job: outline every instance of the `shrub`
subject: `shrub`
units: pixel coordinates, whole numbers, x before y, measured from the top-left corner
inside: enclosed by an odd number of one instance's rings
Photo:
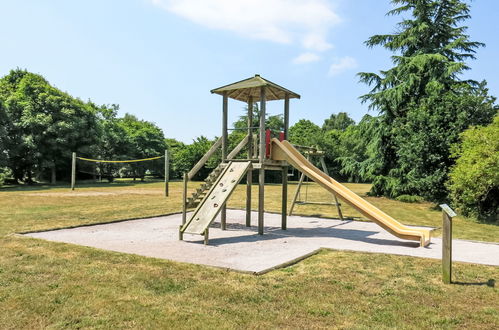
[[[459,210],[463,215],[475,218],[483,221],[499,223],[499,116],[496,116],[492,124],[482,127],[472,127],[462,133],[461,136],[462,143],[454,145],[452,151],[454,157],[457,157],[456,164],[451,171],[448,185],[453,206]]]
[[[419,203],[424,201],[424,198],[420,196],[414,195],[401,195],[395,198],[398,202],[399,201],[407,203]]]

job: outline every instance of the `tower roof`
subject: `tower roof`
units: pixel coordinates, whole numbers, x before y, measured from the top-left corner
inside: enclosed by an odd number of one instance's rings
[[[244,80],[227,85],[211,90],[211,93],[215,93],[221,95],[226,91],[228,97],[237,100],[245,102],[252,96],[254,101],[260,100],[261,87],[266,86],[266,101],[286,99],[285,98],[287,94],[289,98],[300,98],[300,95],[289,90],[281,86],[261,77],[260,75],[256,74],[255,76]]]

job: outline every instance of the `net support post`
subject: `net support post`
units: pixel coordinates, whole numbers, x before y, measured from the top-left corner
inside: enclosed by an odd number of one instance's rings
[[[165,150],[165,156],[164,154],[165,162],[164,176],[165,188],[165,197],[168,197],[169,195],[169,162],[170,162],[169,158],[169,154],[168,150]]]
[[[457,214],[446,204],[441,204],[440,206],[442,209],[442,273],[442,279],[443,283],[448,284],[452,283],[452,218]]]
[[[76,152],[72,152],[72,158],[71,175],[71,190],[73,190],[75,189],[76,177]]]

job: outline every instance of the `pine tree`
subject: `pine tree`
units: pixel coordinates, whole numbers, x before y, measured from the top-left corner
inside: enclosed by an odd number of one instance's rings
[[[453,162],[449,155],[449,147],[457,141],[460,132],[469,126],[489,123],[497,109],[494,98],[488,96],[485,82],[479,83],[472,80],[460,80],[462,73],[470,68],[465,61],[475,58],[476,50],[484,44],[472,41],[466,33],[467,27],[459,24],[470,18],[468,5],[461,0],[391,0],[396,7],[388,15],[409,14],[410,18],[404,18],[397,26],[397,33],[371,36],[365,43],[368,47],[381,46],[393,52],[393,67],[379,73],[359,73],[360,81],[373,87],[371,91],[360,98],[364,102],[368,102],[370,108],[380,112],[380,123],[376,136],[378,147],[377,155],[373,159],[378,165],[372,191],[373,194],[394,197],[403,194],[419,195],[432,200],[444,200],[447,192],[444,183],[447,179],[449,168]]]

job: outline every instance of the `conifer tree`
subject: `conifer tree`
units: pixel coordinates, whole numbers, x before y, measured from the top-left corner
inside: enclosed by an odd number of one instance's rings
[[[485,83],[461,79],[462,73],[470,68],[466,61],[475,58],[476,49],[485,45],[472,40],[466,33],[467,27],[461,24],[471,18],[468,4],[460,0],[391,0],[396,7],[387,15],[405,15],[403,20],[397,24],[396,33],[372,36],[365,43],[368,47],[381,46],[393,52],[392,60],[394,67],[377,73],[359,73],[360,81],[372,87],[369,93],[361,96],[361,101],[369,103],[369,108],[379,111],[380,123],[373,143],[378,143],[377,153],[371,162],[377,164],[376,175],[371,193],[393,197],[403,194],[419,195],[431,200],[444,200],[447,194],[444,183],[447,179],[449,168],[452,164],[449,147],[458,140],[459,133],[469,126],[489,123],[497,109],[494,98],[489,96]]]

